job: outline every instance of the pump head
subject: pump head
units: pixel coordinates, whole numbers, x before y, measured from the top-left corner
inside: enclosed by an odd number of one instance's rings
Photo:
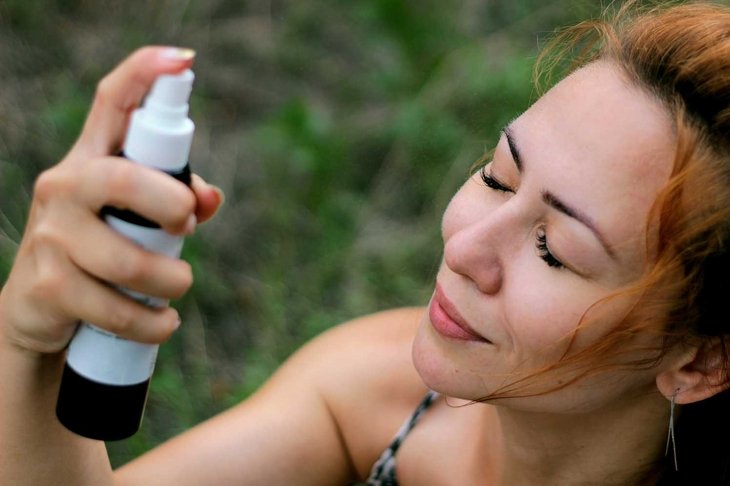
[[[170,172],[181,171],[187,163],[194,130],[194,123],[188,117],[189,107],[188,103],[195,75],[191,70],[185,70],[179,74],[158,76],[144,102],[143,106],[133,112],[124,146],[124,153],[127,158],[147,166]]]
[[[156,115],[167,116],[186,117],[188,113],[188,101],[191,92],[194,79],[194,73],[188,69],[177,75],[162,75],[157,78],[145,101],[144,107],[153,111]]]

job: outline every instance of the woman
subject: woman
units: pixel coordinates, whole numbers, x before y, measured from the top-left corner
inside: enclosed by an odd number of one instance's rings
[[[640,16],[626,10],[613,24],[584,23],[558,37],[550,52],[557,65],[564,59],[560,46],[585,46],[572,72],[505,128],[491,160],[463,184],[443,216],[444,256],[428,308],[401,309],[364,317],[331,330],[303,347],[250,399],[112,472],[102,444],[75,436],[58,424],[53,410],[65,348],[79,318],[144,343],[164,341],[178,326],[174,309],[147,310],[107,288],[101,280],[170,299],[181,295],[192,282],[188,265],[146,253],[109,231],[96,216],[103,205],[127,206],[178,234],[211,217],[222,199],[216,189],[196,178],[192,191],[165,176],[110,156],[121,146],[129,110],[137,105],[157,74],[181,71],[193,62],[189,51],[148,48],[136,52],[101,82],[82,135],[63,161],[40,176],[24,239],[0,300],[0,483],[99,485],[347,484],[358,480],[376,484],[426,485],[625,484],[723,484],[728,451],[701,438],[729,422],[722,406],[728,382],[727,324],[722,318],[722,284],[730,211],[730,10],[702,5],[659,9]]]

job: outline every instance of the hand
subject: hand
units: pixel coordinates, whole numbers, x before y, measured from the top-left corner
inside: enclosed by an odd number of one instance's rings
[[[139,104],[158,75],[183,71],[193,64],[192,52],[175,48],[147,47],[133,53],[99,83],[92,106],[79,139],[60,163],[41,174],[36,183],[26,230],[8,279],[0,294],[0,337],[24,350],[39,353],[57,353],[65,348],[80,320],[91,322],[116,334],[141,342],[163,342],[177,327],[180,321],[173,308],[152,309],[136,302],[110,287],[111,283],[147,294],[169,299],[180,297],[192,283],[191,268],[186,262],[148,252],[110,229],[98,215],[101,208],[108,205],[130,209],[161,225],[168,232],[176,234],[191,233],[196,224],[211,218],[223,200],[221,192],[195,175],[190,188],[163,173],[111,155],[118,152],[123,142],[130,114]]]

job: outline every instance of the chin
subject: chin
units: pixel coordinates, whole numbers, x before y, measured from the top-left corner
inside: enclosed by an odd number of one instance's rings
[[[488,394],[483,377],[470,372],[468,367],[463,367],[457,362],[450,358],[439,339],[434,334],[427,316],[425,316],[416,334],[412,347],[412,360],[415,368],[425,385],[430,389],[447,396],[469,400],[479,400]]]

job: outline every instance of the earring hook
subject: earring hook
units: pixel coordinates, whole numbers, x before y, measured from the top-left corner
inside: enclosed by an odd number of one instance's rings
[[[674,416],[675,403],[677,394],[680,390],[680,388],[677,388],[672,395],[670,402],[670,415],[667,440],[665,451],[665,456],[668,455],[670,442],[671,441],[673,452],[673,457],[674,461],[675,471],[678,471],[678,466],[675,435]]]

